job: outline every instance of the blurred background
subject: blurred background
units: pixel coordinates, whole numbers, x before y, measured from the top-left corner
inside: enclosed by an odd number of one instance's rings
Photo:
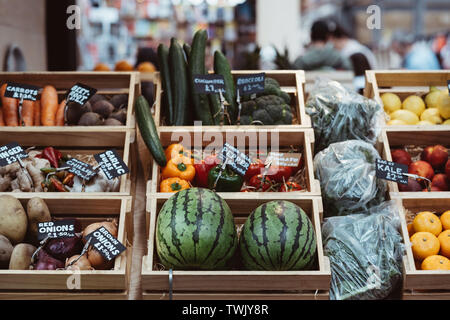
[[[151,0],[0,0],[0,53],[3,60],[3,70],[23,69],[28,71],[43,70],[57,71],[68,70],[107,70],[137,68],[140,63],[146,61],[145,71],[159,70],[155,50],[160,42],[169,44],[171,36],[190,44],[194,32],[200,28],[207,28],[209,37],[209,52],[219,49],[226,54],[234,69],[269,69],[346,70],[356,75],[367,69],[450,69],[450,0],[396,0],[382,1],[346,0]],[[74,13],[78,20],[71,20],[73,29],[68,27],[69,20]],[[74,5],[78,6],[72,12],[67,9]],[[211,59],[213,54],[206,54]]]

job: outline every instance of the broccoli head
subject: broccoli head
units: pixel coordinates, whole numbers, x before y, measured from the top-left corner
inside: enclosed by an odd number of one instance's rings
[[[257,121],[262,123],[261,124],[268,125],[273,125],[274,123],[273,119],[271,117],[267,111],[263,109],[259,109],[253,112],[253,121]],[[260,124],[261,123],[254,123],[256,124]]]
[[[241,115],[240,120],[240,124],[243,125],[249,125],[251,124],[253,120],[252,116],[246,115]]]
[[[267,77],[265,79],[265,86],[270,85],[272,85],[278,88],[280,88],[280,85],[278,81],[273,78]]]
[[[241,103],[241,116],[244,115],[252,115],[253,112],[257,109],[257,105],[255,101],[251,100],[249,101],[248,101]]]

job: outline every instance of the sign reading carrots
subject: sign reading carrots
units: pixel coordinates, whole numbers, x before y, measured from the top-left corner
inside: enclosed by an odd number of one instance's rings
[[[27,100],[32,101],[36,101],[37,99],[38,93],[39,91],[39,87],[33,86],[33,85],[21,84],[9,82],[6,86],[6,90],[5,91],[4,96],[10,98]]]

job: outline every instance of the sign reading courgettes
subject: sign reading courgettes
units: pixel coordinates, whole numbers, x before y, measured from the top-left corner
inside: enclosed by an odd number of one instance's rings
[[[216,94],[220,92],[224,93],[226,91],[225,86],[225,81],[223,75],[211,74],[205,75],[193,75],[195,92],[199,94]]]

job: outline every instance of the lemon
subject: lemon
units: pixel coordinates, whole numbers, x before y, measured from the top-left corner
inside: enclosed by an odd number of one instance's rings
[[[440,114],[442,118],[447,119],[449,119],[450,117],[450,96],[447,94],[442,94],[438,102],[438,109]]]
[[[450,119],[446,120],[443,122],[443,125],[450,125]]]
[[[440,91],[436,86],[430,86],[429,91],[431,92]]]
[[[421,120],[423,121],[420,121],[416,124],[419,125],[435,125],[435,124],[431,122],[426,120]]]
[[[421,114],[425,109],[425,104],[422,98],[418,96],[412,95],[410,96],[409,96],[403,101],[402,106],[404,110],[408,110],[414,113],[418,116],[422,115]]]
[[[392,93],[385,93],[381,95],[381,99],[384,107],[385,112],[390,113],[395,111],[401,109],[402,104],[400,99],[396,94]]]
[[[394,119],[389,121],[388,120],[387,125],[407,125],[407,123],[405,121],[396,119]]]
[[[401,120],[405,122],[406,124],[410,125],[414,125],[418,123],[419,121],[419,117],[414,112],[407,110],[398,110],[390,114],[391,119],[396,120]]]
[[[439,110],[436,108],[429,108],[431,109],[427,109],[421,114],[420,119],[420,120],[424,121],[428,121],[432,123],[433,124],[440,124],[443,122],[440,116]]]
[[[442,92],[438,90],[439,91],[432,91],[426,95],[425,99],[425,103],[427,108],[437,108],[437,105]]]

